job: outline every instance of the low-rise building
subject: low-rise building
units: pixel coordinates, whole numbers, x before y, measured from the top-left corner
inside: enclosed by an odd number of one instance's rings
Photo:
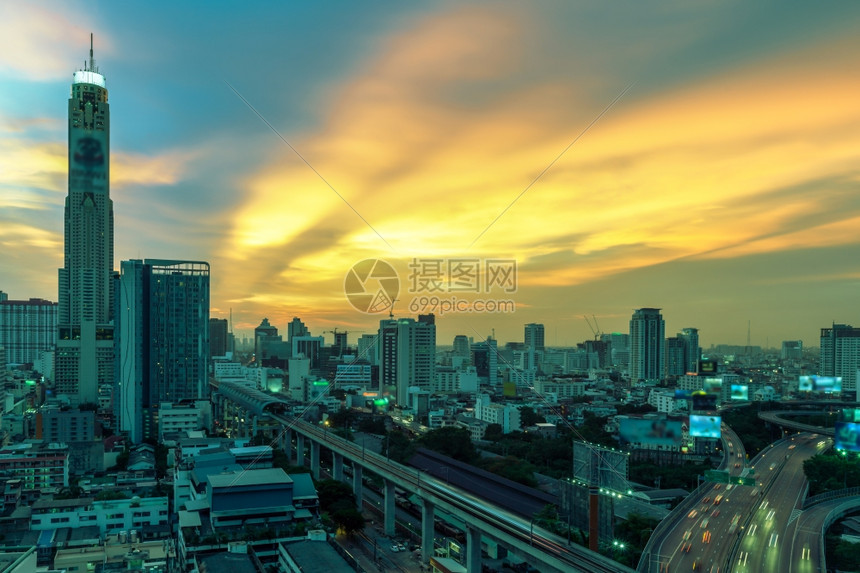
[[[33,503],[30,524],[30,530],[47,530],[68,527],[74,528],[89,526],[96,526],[102,534],[134,530],[144,535],[147,529],[168,525],[168,498],[164,497],[119,499],[120,500],[98,500],[88,497],[74,499],[58,500],[39,500]]]

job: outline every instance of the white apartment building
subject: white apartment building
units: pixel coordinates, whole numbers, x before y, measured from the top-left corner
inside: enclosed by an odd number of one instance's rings
[[[29,529],[36,531],[55,529],[66,527],[73,528],[88,526],[97,526],[102,534],[121,531],[138,530],[146,526],[168,525],[168,497],[142,498],[135,497],[130,499],[97,501],[92,498],[85,498],[62,500],[39,500],[33,503]]]

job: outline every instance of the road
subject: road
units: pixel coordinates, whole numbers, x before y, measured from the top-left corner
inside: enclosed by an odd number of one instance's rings
[[[689,496],[666,517],[655,530],[644,551],[637,570],[641,572],[655,572],[692,570],[693,562],[700,564],[705,556],[701,550],[705,529],[700,527],[705,516],[711,511],[720,511],[717,515],[708,518],[721,521],[727,519],[726,530],[728,530],[733,514],[724,500],[728,499],[739,507],[744,505],[743,496],[732,499],[732,490],[743,491],[741,486],[733,486],[727,490],[728,485],[719,484],[719,489],[713,489],[718,485],[708,482]],[[732,429],[723,423],[721,428],[724,456],[719,468],[728,471],[730,476],[740,476],[746,469],[746,452],[741,441]],[[717,495],[723,495],[719,506],[713,505]],[[712,532],[711,544],[715,541]],[[689,544],[689,553],[685,550]]]
[[[799,515],[807,490],[807,481],[803,471],[803,461],[827,449],[831,440],[817,434],[804,433],[780,442],[766,451],[757,465],[760,469],[759,481],[764,483],[764,495],[742,532],[732,570],[741,573],[755,573],[762,572],[785,573],[791,569],[794,550],[792,546],[795,538],[791,531],[797,525],[792,523]]]

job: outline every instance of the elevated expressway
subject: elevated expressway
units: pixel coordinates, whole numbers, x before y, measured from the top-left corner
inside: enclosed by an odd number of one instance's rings
[[[424,472],[403,466],[314,425],[283,413],[273,413],[269,415],[283,425],[282,440],[286,446],[291,440],[289,433],[297,433],[297,456],[304,457],[304,441],[310,441],[311,467],[319,466],[320,446],[330,450],[334,456],[333,474],[337,480],[343,477],[343,460],[349,460],[353,465],[353,484],[358,500],[362,498],[362,473],[367,470],[379,475],[385,482],[384,493],[385,527],[392,530],[395,511],[394,494],[395,486],[416,494],[422,499],[422,558],[427,559],[433,554],[434,528],[434,511],[437,507],[446,513],[460,517],[466,523],[466,568],[471,573],[481,573],[481,536],[485,536],[523,557],[542,572],[632,572],[632,570],[604,556],[576,545],[568,545],[567,540],[535,526],[533,522],[496,506],[479,497],[430,476]]]
[[[692,547],[700,546],[703,530],[697,527],[693,532],[693,522],[700,524],[704,516],[702,511],[719,507],[711,505],[716,495],[722,494],[731,500],[731,496],[722,489],[714,491],[715,483],[705,482],[680,503],[656,528],[649,539],[638,565],[637,571],[661,573],[668,571],[691,570],[692,564],[704,558],[700,551],[692,552]],[[724,424],[721,428],[724,456],[719,468],[728,472],[730,476],[739,476],[745,473],[746,451],[740,439],[730,427]],[[689,542],[692,546],[689,553],[682,550]],[[706,507],[702,500],[706,497],[710,498]],[[722,510],[717,517],[725,519],[725,515]],[[739,492],[744,490],[739,486],[734,486]],[[731,520],[733,514],[729,513],[727,518]],[[695,512],[695,518],[687,517]],[[698,539],[693,537],[697,533]]]

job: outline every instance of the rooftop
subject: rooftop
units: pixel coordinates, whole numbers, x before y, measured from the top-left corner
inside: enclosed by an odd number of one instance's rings
[[[345,573],[354,571],[346,561],[327,543],[322,541],[303,540],[284,544],[286,550],[299,567],[303,573]]]
[[[268,468],[264,469],[258,469],[214,475],[209,475],[209,481],[212,488],[216,488],[257,485],[288,484],[293,483],[293,479],[280,468]]]

